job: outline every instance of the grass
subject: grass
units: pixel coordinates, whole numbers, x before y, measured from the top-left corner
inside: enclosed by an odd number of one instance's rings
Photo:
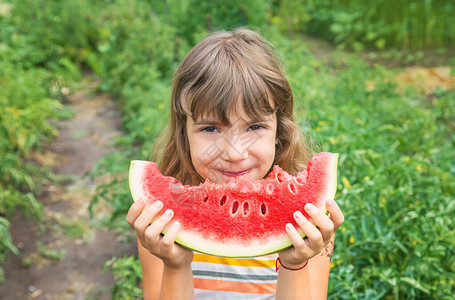
[[[322,150],[340,153],[339,172],[340,181],[338,188],[337,199],[347,218],[337,238],[330,284],[329,299],[367,299],[389,297],[400,299],[430,298],[439,299],[453,295],[455,261],[452,257],[455,243],[453,215],[455,208],[453,202],[455,169],[454,128],[455,111],[453,105],[454,92],[441,92],[436,101],[428,101],[426,97],[411,91],[404,95],[397,93],[393,73],[378,65],[372,67],[353,56],[333,57],[325,61],[317,61],[303,49],[299,50],[295,44],[285,49],[293,85],[300,95],[299,106],[302,119],[309,120],[314,135],[320,143]]]

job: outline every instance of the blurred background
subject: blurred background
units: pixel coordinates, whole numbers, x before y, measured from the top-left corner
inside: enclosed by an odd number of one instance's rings
[[[317,0],[310,1],[286,0],[215,1],[193,0],[0,0],[0,299],[141,299],[140,266],[136,253],[134,236],[125,220],[126,213],[132,201],[127,184],[129,161],[135,159],[148,160],[153,142],[167,122],[171,79],[179,63],[192,46],[212,31],[248,26],[262,33],[276,48],[296,97],[296,117],[303,131],[316,140],[320,150],[340,153],[337,200],[347,219],[337,233],[329,286],[329,299],[455,299],[455,90],[455,2],[448,0],[379,0],[375,1]]]

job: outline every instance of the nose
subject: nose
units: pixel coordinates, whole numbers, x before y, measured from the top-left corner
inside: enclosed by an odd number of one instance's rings
[[[238,161],[245,160],[248,156],[248,150],[242,144],[240,135],[228,134],[222,137],[223,141],[221,154],[221,158],[224,160],[233,162]]]

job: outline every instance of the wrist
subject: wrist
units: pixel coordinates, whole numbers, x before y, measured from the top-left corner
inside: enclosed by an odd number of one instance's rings
[[[307,266],[309,260],[306,260],[301,263],[293,263],[283,262],[281,258],[279,256],[276,261],[276,270],[277,272],[280,268],[285,269],[291,271],[297,271],[303,269]]]
[[[191,264],[177,265],[175,265],[164,263],[164,271],[169,273],[171,274],[185,273],[188,269],[191,270]]]

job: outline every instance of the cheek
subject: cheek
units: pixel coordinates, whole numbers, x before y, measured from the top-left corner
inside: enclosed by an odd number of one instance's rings
[[[215,147],[213,147],[213,143],[209,143],[204,141],[193,140],[190,144],[191,157],[193,164],[198,166],[202,164],[206,164],[213,160],[216,155],[216,149],[211,149]]]
[[[268,142],[267,151],[267,160],[268,160],[271,165],[275,159],[276,151],[275,137]]]
[[[270,163],[274,163],[273,162],[275,158],[276,152],[276,148],[274,143],[273,142],[273,146],[271,146],[268,150],[267,154],[267,158],[266,158]]]
[[[268,139],[263,140],[258,143],[257,142],[254,146],[254,151],[257,157],[258,157],[265,163],[273,162],[273,161],[275,157],[275,140],[270,138],[266,138]]]

